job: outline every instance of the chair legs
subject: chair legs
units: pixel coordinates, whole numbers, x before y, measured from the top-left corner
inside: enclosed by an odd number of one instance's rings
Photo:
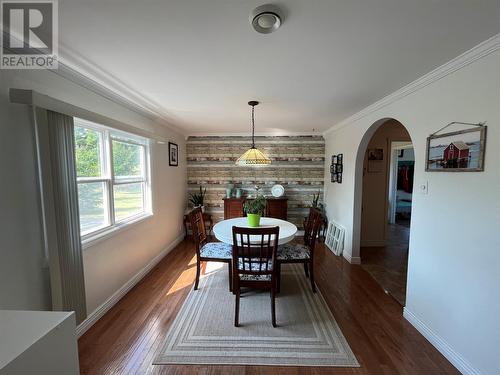
[[[235,312],[234,325],[235,327],[239,327],[239,319],[240,301],[240,297],[241,291],[239,286],[234,286],[233,284],[233,293],[235,296]],[[275,285],[272,285],[270,292],[271,302],[271,309],[272,325],[273,327],[277,327],[276,320],[276,310],[275,305],[276,293],[276,289]],[[275,283],[274,280],[273,283]]]
[[[235,318],[234,325],[235,327],[239,327],[239,316],[240,298],[240,290],[238,286],[235,291]]]
[[[316,293],[316,288],[314,280],[314,268],[312,260],[309,264],[310,272],[310,278],[311,286],[313,293]]]
[[[276,292],[279,293],[280,293],[280,284],[281,276],[281,263],[278,262],[277,264],[276,281]]]
[[[271,306],[272,322],[272,326],[275,327],[277,326],[276,321],[275,301],[275,288],[274,284],[271,288]]]
[[[199,285],[199,281],[201,272],[201,261],[197,259],[196,270],[196,277],[195,281],[194,290],[197,290]],[[232,263],[228,261],[228,269],[229,287],[229,291],[233,293],[233,286],[232,267]]]
[[[196,277],[195,281],[194,290],[197,290],[198,288],[199,281],[201,269],[201,263],[199,259],[197,257],[197,264]]]
[[[314,271],[313,262],[311,261],[309,262],[305,262],[303,263],[305,275],[310,279],[311,286],[313,293],[316,293],[316,288],[314,280]],[[278,263],[277,266],[276,279],[277,277],[276,284],[276,293],[280,293],[281,275],[281,263]]]
[[[228,268],[229,286],[229,291],[231,292],[233,291],[233,287],[232,282],[233,282],[232,271],[232,263],[230,262],[228,262]]]

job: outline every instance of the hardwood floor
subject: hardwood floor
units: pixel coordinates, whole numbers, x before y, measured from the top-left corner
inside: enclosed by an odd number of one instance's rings
[[[360,363],[361,368],[280,367],[252,366],[155,366],[151,364],[156,354],[161,348],[166,333],[192,286],[196,273],[194,248],[187,239],[168,255],[135,287],[79,340],[79,350],[81,374],[216,374],[420,374],[458,374],[457,370],[422,336],[402,317],[402,307],[382,290],[369,274],[360,267],[351,265],[343,259],[335,256],[320,243],[317,247],[315,258],[316,282],[349,344]]]
[[[383,247],[361,247],[361,267],[365,270],[377,281],[384,290],[398,301],[403,306],[405,306],[406,300],[406,288],[408,260],[409,238],[410,229],[408,225],[392,224],[388,224],[387,241],[387,246]]]

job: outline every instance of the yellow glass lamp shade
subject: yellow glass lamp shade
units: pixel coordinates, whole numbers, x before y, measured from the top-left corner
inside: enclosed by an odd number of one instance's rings
[[[244,166],[259,166],[268,165],[272,163],[271,159],[260,150],[255,147],[255,126],[254,107],[260,103],[257,101],[249,101],[248,103],[252,108],[251,116],[252,128],[252,144],[250,149],[246,151],[243,155],[238,158],[235,165]]]
[[[261,165],[268,165],[272,163],[271,159],[268,158],[263,152],[256,148],[250,148],[241,156],[237,159],[236,164],[242,166],[252,165],[256,166]]]

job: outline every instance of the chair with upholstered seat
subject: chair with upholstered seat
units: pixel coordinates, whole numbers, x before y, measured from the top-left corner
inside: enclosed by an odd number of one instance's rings
[[[279,227],[257,228],[249,228],[233,227],[233,288],[235,296],[235,327],[239,327],[239,315],[241,288],[245,287],[270,290],[271,298],[271,304],[272,326],[276,327],[275,299],[276,289],[276,258],[279,235]]]
[[[232,260],[232,245],[219,242],[208,242],[208,237],[206,231],[203,213],[199,207],[192,210],[189,214],[189,218],[192,230],[193,238],[196,247],[197,263],[197,267],[196,278],[194,288],[196,291],[198,288],[201,269],[201,261],[205,262],[212,261],[228,263],[229,281],[229,290],[232,291],[232,268],[231,264]]]
[[[307,220],[303,239],[303,243],[296,243],[294,242],[278,246],[277,261],[277,271],[278,275],[277,284],[277,290],[280,291],[280,274],[281,264],[286,263],[303,263],[306,277],[310,277],[311,287],[314,293],[316,292],[316,288],[314,280],[314,251],[316,239],[323,220],[322,214],[316,208],[310,208],[310,212]]]

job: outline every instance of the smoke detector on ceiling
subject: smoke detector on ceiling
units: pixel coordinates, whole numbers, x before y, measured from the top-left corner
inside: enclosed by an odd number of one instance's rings
[[[275,6],[270,4],[266,4],[258,7],[253,10],[250,17],[250,21],[254,30],[260,33],[264,34],[268,34],[273,32],[281,26],[282,20],[279,9]]]

